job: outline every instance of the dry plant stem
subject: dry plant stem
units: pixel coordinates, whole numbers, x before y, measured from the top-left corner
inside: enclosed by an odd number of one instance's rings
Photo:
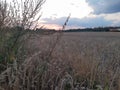
[[[44,5],[45,0],[19,0],[21,1],[17,0],[14,0],[9,3],[6,2],[6,0],[1,0],[3,1],[0,0],[0,27],[4,27],[7,26],[9,27],[20,26],[24,28],[31,28],[35,29],[36,27],[36,25],[41,16],[41,13],[40,13],[43,3]]]
[[[39,15],[37,19],[36,15],[41,14],[38,12],[41,10],[41,6],[44,2],[46,0],[21,0],[20,6],[18,0],[13,0],[9,6],[8,3],[7,5],[6,0],[0,1],[0,31],[1,29],[2,28],[11,27],[15,28],[15,32],[18,29],[14,27],[18,26],[22,27],[22,30],[18,30],[20,31],[16,33],[18,34],[12,37],[16,38],[15,39],[12,43],[11,47],[10,45],[10,50],[7,52],[5,53],[11,54],[18,43],[22,34],[22,31],[26,29],[24,28],[30,28],[34,22],[38,21],[41,16],[42,15]],[[7,86],[3,88],[5,88],[7,90],[11,89],[12,90],[12,86],[14,89],[15,85],[17,88],[16,83],[18,82],[21,86],[22,90],[26,90],[27,87],[27,90],[30,90],[31,84],[30,86],[31,82],[30,83],[31,78],[30,73],[34,72],[32,71],[34,67],[29,68],[31,66],[32,66],[31,61],[31,59],[27,61],[26,65],[19,65],[19,68],[17,63],[18,59],[17,58],[15,58],[12,64],[6,63],[8,64],[6,70],[3,71],[0,75],[0,84],[4,82]],[[21,80],[22,80],[21,85],[19,82]],[[17,89],[21,88],[20,87],[19,85]],[[32,56],[35,57],[36,55],[36,54]],[[28,70],[29,72],[28,71],[28,75],[26,75]],[[8,59],[10,59],[9,56]],[[21,69],[24,68],[24,70]],[[29,71],[28,68],[30,69]],[[35,77],[36,78],[38,75]],[[7,82],[6,80],[7,77]],[[15,60],[17,59],[17,61]]]
[[[4,24],[8,24],[6,23],[7,21],[7,17],[8,13],[7,10],[8,6],[6,0],[4,1],[0,0],[0,29],[4,27],[6,25]]]
[[[112,86],[114,81],[116,77],[119,73],[120,69],[119,71],[120,67],[117,67],[117,68],[114,75],[113,76],[112,80],[110,84],[109,90],[112,90]]]
[[[61,37],[63,33],[62,32],[65,28],[70,18],[71,14],[70,13],[66,20],[62,28],[63,29],[59,31],[55,41],[54,42],[53,46],[52,46],[50,51],[49,52],[47,57],[49,58],[53,52],[56,47],[56,46],[60,41]],[[59,32],[60,32],[60,33],[59,34]]]

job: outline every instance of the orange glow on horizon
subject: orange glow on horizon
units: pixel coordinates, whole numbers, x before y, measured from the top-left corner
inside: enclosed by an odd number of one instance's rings
[[[48,29],[49,29],[62,30],[62,25],[52,24],[42,24],[42,22],[38,28],[42,26],[43,28]],[[86,27],[76,26],[66,26],[65,30],[66,29],[77,29],[81,28],[82,29]]]
[[[55,24],[41,24],[39,25],[44,27],[43,28],[47,29],[51,29],[60,30],[62,29],[62,26]]]

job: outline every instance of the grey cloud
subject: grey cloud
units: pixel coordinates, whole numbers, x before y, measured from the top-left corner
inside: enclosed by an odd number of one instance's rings
[[[112,21],[108,21],[103,18],[103,17],[89,18],[85,17],[87,18],[78,19],[80,18],[70,18],[70,19],[67,26],[71,26],[82,27],[95,27],[104,26],[108,26],[112,25]],[[64,22],[66,19],[66,17],[60,17],[62,18],[58,18],[54,20],[53,20],[49,18],[42,19],[47,22],[45,23],[47,24],[56,24],[60,25],[64,24]]]
[[[120,0],[86,0],[86,3],[87,1],[89,5],[94,9],[94,13],[96,14],[109,13],[113,13],[120,12]]]
[[[62,17],[60,18],[53,19],[49,18],[45,18],[42,20],[47,21],[44,23],[49,24],[54,24],[63,25],[67,17]]]
[[[81,19],[75,18],[71,18],[71,19],[68,25],[75,25],[85,27],[95,27],[104,26],[108,26],[112,24],[112,22],[106,20],[102,17],[98,17],[94,18],[85,18]]]

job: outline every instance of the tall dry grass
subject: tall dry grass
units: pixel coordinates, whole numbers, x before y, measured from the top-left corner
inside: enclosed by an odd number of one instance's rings
[[[71,76],[66,72],[66,67],[63,66],[67,63],[63,63],[61,60],[57,60],[57,61],[53,59],[53,53],[56,47],[60,40],[62,33],[61,31],[57,33],[55,33],[54,40],[49,42],[50,44],[48,45],[50,45],[47,49],[42,51],[40,50],[35,51],[35,49],[33,46],[33,51],[25,48],[24,45],[26,46],[30,44],[24,42],[27,42],[27,40],[31,40],[33,33],[28,33],[32,31],[25,32],[27,31],[23,31],[24,34],[20,34],[22,33],[22,30],[16,30],[19,28],[15,28],[15,30],[9,32],[7,31],[10,36],[5,42],[6,42],[8,46],[8,50],[4,52],[9,53],[2,59],[4,59],[7,57],[5,64],[2,62],[1,61],[1,65],[4,65],[5,67],[4,69],[0,71],[0,88],[3,90],[21,90],[19,89],[26,90],[53,90],[57,88],[62,90],[64,82],[60,79],[65,77],[64,76],[64,75],[69,78]],[[68,17],[65,23],[66,24],[67,24],[69,17]],[[8,39],[9,41],[10,39],[10,47],[9,44]],[[34,34],[36,38],[36,36],[38,34]],[[29,36],[30,37],[26,39],[27,36]],[[65,26],[65,24],[63,28],[64,30]],[[3,43],[4,45],[4,42],[0,42]],[[58,62],[59,64],[59,65],[57,64]],[[0,68],[4,68],[2,67],[0,67]],[[5,35],[7,34],[6,32]],[[4,38],[3,36],[2,38]],[[17,33],[14,33],[15,32]]]
[[[94,38],[92,35],[85,38],[84,35],[80,34],[80,38],[79,36],[75,36],[71,37],[72,36],[65,33],[61,38],[59,42],[58,41],[56,45],[54,45],[56,40],[58,40],[56,36],[59,34],[55,33],[50,35],[41,35],[41,34],[37,32],[38,33],[25,33],[20,39],[25,41],[22,48],[21,46],[18,50],[19,53],[15,56],[13,63],[9,63],[7,64],[7,68],[3,71],[1,72],[0,77],[0,88],[3,90],[21,90],[19,89],[26,90],[78,90],[85,90],[83,89],[90,90],[88,89],[97,90],[119,90],[120,74],[119,49],[119,38],[112,38],[107,39],[103,37],[102,38],[98,37]],[[54,46],[55,46],[54,49],[50,55],[50,53],[52,49],[50,48]],[[25,40],[28,34],[31,34],[30,37]],[[95,34],[99,34],[101,33],[97,33]]]
[[[18,30],[18,28],[12,28],[12,30],[7,30],[10,28],[5,28],[6,30],[2,30],[5,29],[0,27],[1,32],[0,35],[0,90],[91,90],[119,90],[120,88],[120,60],[119,62],[120,57],[120,53],[119,48],[120,50],[119,36],[115,36],[113,35],[106,38],[107,34],[95,33],[95,35],[91,33],[85,33],[76,34],[72,33],[64,34],[61,31],[53,34],[47,35],[40,35],[42,34],[35,31],[34,32],[36,33],[31,33],[31,31],[25,31],[21,32],[22,30]],[[22,29],[23,29],[24,25],[30,25],[29,18],[24,17],[24,18],[22,25]],[[62,28],[62,30],[64,29],[67,24],[70,17],[69,15]],[[29,11],[25,14],[27,15],[30,13],[29,8],[25,8]],[[41,6],[40,2],[38,6]],[[1,27],[3,24],[0,23]],[[23,13],[24,16],[25,13],[24,11]],[[18,13],[16,17],[19,16]],[[31,0],[26,0],[29,1],[33,1]],[[40,8],[38,8],[39,12]],[[29,4],[25,4],[28,5],[29,7]],[[16,4],[15,1],[14,4]],[[23,7],[24,8],[27,6]]]

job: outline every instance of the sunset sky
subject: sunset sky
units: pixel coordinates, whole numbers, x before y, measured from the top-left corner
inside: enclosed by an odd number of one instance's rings
[[[42,11],[43,13],[41,19],[41,23],[47,28],[49,28],[60,29],[62,25],[63,25],[65,21],[67,16],[71,13],[71,17],[68,23],[67,28],[80,28],[91,27],[108,26],[120,26],[120,0],[46,0],[45,4],[43,6]]]
[[[65,21],[69,14],[71,14],[71,16],[68,23],[67,27],[66,27],[67,29],[72,28],[80,28],[93,27],[116,26],[120,26],[120,0],[46,0],[46,1],[42,7],[41,11],[42,15],[41,19],[40,19],[39,23],[40,27],[42,25],[45,27],[43,28],[57,29],[61,29]],[[7,0],[9,1],[11,0]]]

